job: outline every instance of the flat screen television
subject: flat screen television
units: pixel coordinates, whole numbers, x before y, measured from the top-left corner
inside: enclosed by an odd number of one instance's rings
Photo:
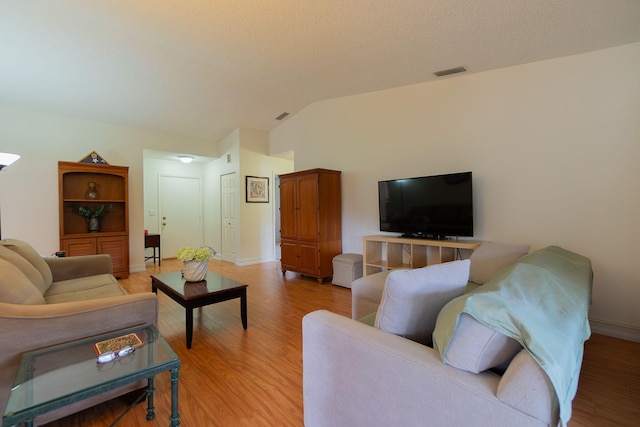
[[[473,207],[472,172],[458,173],[382,181],[378,183],[380,231],[403,233],[403,236],[420,238],[439,239],[462,236],[469,237],[473,236]]]

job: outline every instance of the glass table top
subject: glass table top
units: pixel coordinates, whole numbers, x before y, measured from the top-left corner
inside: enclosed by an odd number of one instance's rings
[[[91,395],[91,390],[99,390],[95,394],[99,393],[100,387],[120,386],[120,381],[134,377],[144,378],[160,371],[179,367],[178,357],[153,325],[145,325],[24,353],[20,365],[3,417],[11,416],[56,402],[62,402],[68,397],[81,395],[85,392]],[[117,358],[110,362],[98,364],[94,343],[135,332],[144,343],[129,355]]]

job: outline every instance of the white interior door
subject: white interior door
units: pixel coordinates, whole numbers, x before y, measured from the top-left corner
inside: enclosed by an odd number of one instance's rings
[[[175,258],[179,249],[184,246],[189,246],[197,248],[202,245],[202,202],[201,183],[199,178],[168,176],[160,176],[159,188],[160,192],[160,216],[161,244],[163,258]]]
[[[235,172],[221,176],[221,202],[222,254],[222,260],[235,263],[236,259],[236,238],[237,218],[236,205],[237,207],[236,192],[236,177]]]

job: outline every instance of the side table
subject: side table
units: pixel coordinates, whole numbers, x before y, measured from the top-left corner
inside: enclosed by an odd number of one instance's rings
[[[161,242],[160,234],[145,234],[145,249],[149,248],[153,248],[153,256],[145,256],[145,261],[150,260],[148,259],[153,259],[155,265],[156,259],[158,259],[158,265],[161,265],[161,249],[160,240]],[[156,247],[157,249],[157,256],[156,253]]]

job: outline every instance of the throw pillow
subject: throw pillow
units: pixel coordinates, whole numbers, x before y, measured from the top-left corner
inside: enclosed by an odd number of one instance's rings
[[[53,281],[52,273],[50,267],[44,259],[32,246],[25,242],[15,239],[4,239],[2,241],[4,246],[12,250],[30,262],[39,272],[42,276],[44,285],[42,292],[44,294]]]
[[[45,300],[40,292],[20,269],[10,262],[0,258],[0,270],[3,274],[0,274],[0,302],[16,304],[45,304]]]
[[[463,293],[469,277],[470,260],[461,260],[409,270],[402,270],[392,271],[387,278],[382,297],[374,322],[374,326],[380,329],[426,345],[431,345],[433,332],[438,314],[441,309],[447,302]]]
[[[46,291],[49,285],[45,286],[43,278],[37,269],[26,259],[17,253],[3,245],[0,245],[0,259],[9,262],[19,269],[40,292],[43,295]]]
[[[471,263],[469,280],[479,284],[483,284],[487,282],[497,274],[501,270],[516,262],[520,258],[528,253],[530,245],[512,245],[489,242],[484,242],[474,251],[470,257]]]

